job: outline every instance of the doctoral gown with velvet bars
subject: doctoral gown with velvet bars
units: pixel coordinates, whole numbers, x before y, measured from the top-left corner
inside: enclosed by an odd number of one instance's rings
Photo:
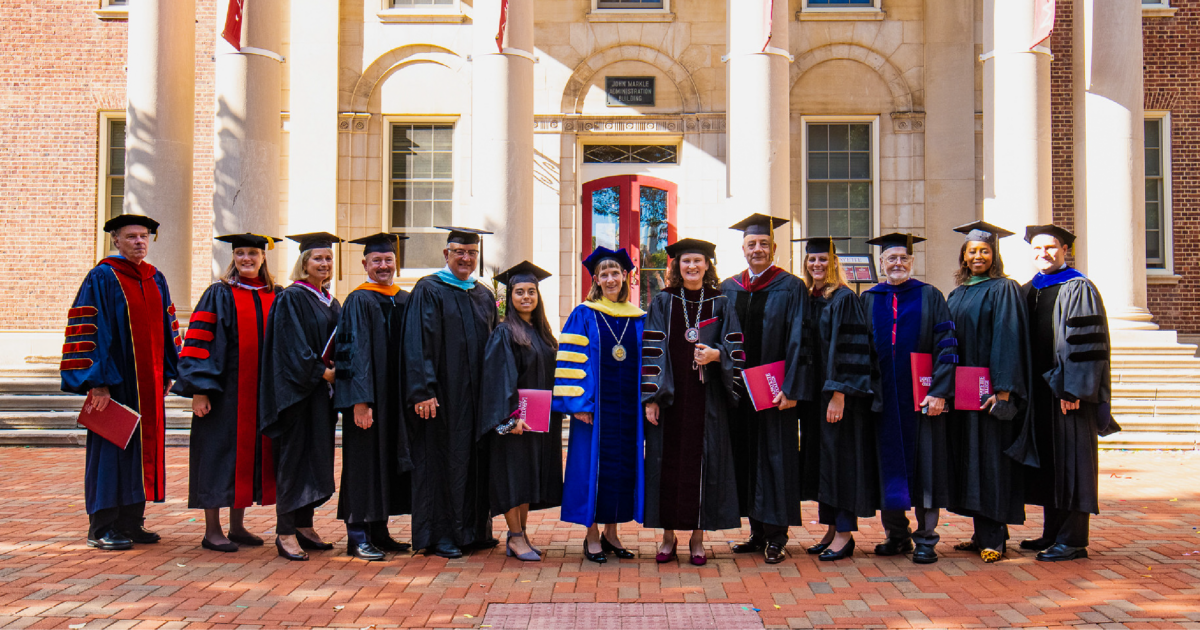
[[[393,296],[360,287],[348,295],[342,309],[336,336],[334,406],[342,415],[342,470],[338,506],[338,518],[348,523],[357,524],[386,522],[389,516],[411,513],[411,475],[412,463],[409,448],[407,406],[403,402],[402,335],[408,292],[400,290]],[[354,421],[354,405],[364,403],[372,410],[373,420],[371,427],[362,430]]]
[[[165,424],[164,385],[177,376],[178,350],[178,325],[164,275],[146,262],[136,266],[123,258],[107,257],[86,275],[69,312],[60,370],[63,392],[86,395],[91,388],[108,387],[112,400],[140,412],[144,417],[124,450],[90,431],[86,434],[85,503],[87,513],[143,502],[165,500]]]
[[[871,409],[872,399],[870,342],[860,299],[853,291],[842,285],[828,299],[820,292],[810,296],[810,315],[808,320],[816,340],[814,368],[815,387],[822,392],[819,403],[805,404],[801,418],[801,458],[804,468],[802,479],[804,486],[803,498],[846,510],[862,518],[873,516],[878,508],[880,499],[877,454],[877,420]],[[835,392],[843,393],[844,405],[842,419],[834,424],[826,421],[827,408]]]
[[[733,304],[726,295],[708,293],[707,299],[697,308],[700,292],[671,287],[656,295],[651,304],[644,334],[642,393],[642,404],[657,403],[660,409],[658,425],[645,424],[645,527],[679,530],[714,530],[740,527],[733,455],[729,440],[728,407],[737,397],[733,390],[733,378],[738,375],[744,359],[741,330]],[[700,327],[701,341],[720,351],[720,360],[693,370],[695,344],[683,338],[689,324]],[[690,316],[685,322],[685,307]],[[686,306],[681,297],[690,301]]]
[[[1023,461],[1036,462],[1036,453],[1026,452],[1032,417],[1029,411],[1030,369],[1027,313],[1016,280],[997,278],[957,287],[948,295],[947,304],[955,322],[960,366],[989,368],[992,392],[1008,391],[1011,403],[1019,408],[1018,416],[1005,422],[985,411],[952,410],[947,426],[956,484],[950,511],[967,516],[982,516],[1002,523],[1019,524],[1025,522]]]
[[[1106,314],[1100,294],[1090,280],[1074,269],[1067,268],[1056,274],[1037,276],[1021,288],[1030,312],[1033,373],[1033,427],[1041,467],[1027,469],[1027,504],[1098,514],[1098,437],[1120,429],[1111,416],[1110,342]],[[1063,415],[1058,400],[1081,401],[1081,408]]]
[[[269,293],[264,285],[231,285],[220,281],[206,289],[191,316],[184,349],[180,353],[179,377],[171,391],[189,399],[199,394],[209,397],[211,409],[203,418],[192,416],[189,445],[189,509],[246,508],[253,504],[270,505],[275,503],[275,473],[270,439],[262,435],[258,427],[258,401],[261,352],[266,323],[275,297],[283,288],[276,287]]]
[[[563,328],[557,360],[553,410],[562,413],[593,413],[592,425],[575,418],[571,418],[561,514],[561,520],[588,526],[597,523],[643,522],[645,505],[644,434],[640,389],[644,312],[623,302],[629,316],[613,316],[602,311],[603,305],[586,302],[575,307]],[[626,353],[625,359],[619,362],[611,355],[619,336]]]
[[[498,317],[493,293],[478,281],[468,290],[451,286],[432,274],[418,281],[409,298],[404,327],[405,400],[409,408],[435,397],[439,404],[436,417],[425,420],[415,417],[410,428],[413,464],[413,548],[427,549],[445,538],[460,547],[492,538],[492,523],[489,510],[489,436],[480,432],[482,409],[480,402],[484,379],[483,363],[486,343]]]
[[[551,412],[549,430],[543,433],[527,432],[520,434],[495,435],[490,438],[490,514],[495,516],[526,503],[532,511],[561,506],[563,490],[562,463],[562,414]],[[489,338],[485,352],[484,369],[488,377],[483,386],[481,403],[483,411],[481,432],[492,432],[518,410],[520,389],[553,390],[557,349],[549,344],[529,326],[524,327],[529,337],[528,346],[516,342],[513,332],[514,323],[506,321],[498,325]]]
[[[946,433],[947,411],[952,410],[954,387],[954,373],[958,362],[955,326],[942,293],[935,287],[913,279],[898,285],[879,283],[861,296],[878,368],[873,376],[872,389],[875,393],[873,408],[878,414],[878,445],[882,509],[906,510],[913,507],[934,508],[948,507],[955,486]],[[915,410],[912,386],[911,353],[932,354],[933,373],[928,395],[947,400],[944,414],[932,417]]]
[[[757,412],[747,394],[729,412],[729,430],[734,459],[740,514],[768,524],[785,526],[802,524],[799,446],[799,413],[804,401],[811,401],[815,394],[811,377],[812,351],[803,332],[807,306],[807,289],[799,278],[777,267],[770,267],[757,282],[751,283],[746,273],[725,280],[721,286],[722,293],[733,303],[744,337],[745,369],[785,361],[785,377],[782,390],[788,398],[799,402],[796,407],[782,411],[775,407]],[[745,384],[738,377],[738,392],[744,393]]]
[[[337,417],[333,407],[330,384],[322,378],[326,369],[322,355],[337,325],[341,307],[335,297],[327,306],[310,289],[299,284],[292,284],[277,295],[268,316],[259,392],[259,422],[262,433],[271,439],[276,470],[276,489],[277,513],[288,513],[305,506],[325,503],[334,493],[334,454]]]

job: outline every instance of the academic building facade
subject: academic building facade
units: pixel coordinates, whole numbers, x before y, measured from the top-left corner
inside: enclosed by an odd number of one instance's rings
[[[228,248],[211,237],[235,231],[279,235],[326,230],[350,239],[381,231],[404,232],[400,274],[405,285],[441,266],[446,224],[495,231],[483,241],[484,276],[526,258],[556,274],[542,285],[550,317],[565,317],[590,282],[579,262],[594,246],[630,247],[639,266],[635,294],[643,304],[662,286],[668,241],[691,236],[716,242],[722,277],[744,269],[738,234],[727,227],[754,211],[791,219],[777,234],[779,265],[799,271],[800,249],[787,241],[805,236],[849,236],[848,254],[869,254],[866,239],[897,230],[930,238],[917,248],[916,275],[949,293],[962,241],[950,228],[980,218],[1022,234],[1025,224],[1058,222],[1079,234],[1073,261],[1100,286],[1114,326],[1114,346],[1140,350],[1120,367],[1131,375],[1124,399],[1181,401],[1176,424],[1145,429],[1195,437],[1200,406],[1191,406],[1190,386],[1167,393],[1152,372],[1167,361],[1179,381],[1200,383],[1191,349],[1175,340],[1200,338],[1200,191],[1193,175],[1200,164],[1200,0],[1058,0],[1052,37],[1036,42],[1038,0],[507,0],[456,0],[244,0],[240,52],[222,37],[230,0],[0,0],[6,16],[0,37],[0,181],[4,258],[11,280],[0,287],[0,365],[53,356],[76,284],[109,247],[98,226],[121,211],[148,214],[164,224],[147,260],[164,270],[182,316],[229,261]],[[341,297],[364,280],[358,245],[340,249],[334,291]],[[1014,236],[1001,245],[1009,274],[1023,282],[1033,274],[1027,245]],[[272,271],[284,279],[298,251],[292,242],[270,253]],[[1156,403],[1121,412],[1141,418],[1162,415]]]

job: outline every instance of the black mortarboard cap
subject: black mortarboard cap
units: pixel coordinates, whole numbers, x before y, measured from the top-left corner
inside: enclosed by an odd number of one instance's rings
[[[1032,243],[1034,237],[1041,234],[1048,234],[1054,236],[1065,246],[1071,246],[1076,239],[1076,235],[1058,226],[1051,224],[1036,226],[1028,226],[1026,229],[1025,241]]]
[[[896,247],[905,247],[909,254],[913,254],[913,245],[927,240],[927,239],[907,233],[890,233],[867,241],[868,244],[880,246],[882,251]]]
[[[471,228],[447,226],[434,226],[438,229],[450,231],[446,243],[475,244],[481,243],[481,235],[488,235],[493,234],[493,232]]]
[[[743,231],[745,235],[768,235],[773,237],[774,230],[789,222],[789,220],[756,213],[729,227],[731,229]]]
[[[711,259],[715,257],[716,246],[713,243],[699,239],[687,238],[668,245],[665,249],[669,257],[676,258],[687,253],[699,253]]]
[[[295,235],[289,235],[285,237],[300,244],[300,251],[302,252],[314,249],[331,249],[334,243],[340,243],[345,241],[337,236],[327,232],[315,232]]]
[[[1010,231],[983,221],[977,221],[953,228],[955,231],[966,235],[966,240],[994,244],[1000,239],[1015,234]]]
[[[597,265],[604,259],[612,259],[618,262],[623,269],[628,272],[632,271],[634,267],[633,263],[625,247],[615,251],[604,247],[596,247],[592,253],[582,262],[585,267],[594,277]]]
[[[132,225],[139,225],[147,228],[151,234],[157,234],[157,230],[160,224],[152,218],[142,215],[130,214],[121,214],[107,221],[104,225],[103,229],[105,232],[112,233],[124,227]]]
[[[273,249],[275,243],[281,240],[277,237],[247,233],[237,234],[224,235],[215,237],[215,240],[231,244],[231,249],[250,247],[266,250]]]
[[[410,237],[404,235],[386,232],[382,232],[371,235],[348,241],[348,242],[364,246],[363,256],[373,253],[383,253],[390,252],[398,255],[399,251],[399,241],[408,239]]]
[[[527,282],[536,284],[552,275],[551,273],[539,267],[528,261],[524,261],[495,276],[495,280],[509,286]]]
[[[793,242],[805,242],[805,253],[809,254],[832,253],[836,255],[836,247],[834,241],[848,241],[851,237],[833,237],[825,236],[823,237],[813,237],[798,239],[793,239]]]

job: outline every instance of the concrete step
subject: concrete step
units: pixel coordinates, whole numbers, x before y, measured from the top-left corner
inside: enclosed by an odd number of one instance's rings
[[[0,394],[61,394],[61,381],[57,378],[0,376]]]
[[[58,361],[51,363],[28,363],[13,365],[0,365],[0,378],[21,377],[19,378],[42,377],[57,379],[61,377],[58,368]]]
[[[1147,369],[1140,368],[1134,369],[1112,370],[1112,383],[1179,383],[1200,384],[1200,371],[1183,369]]]
[[[28,429],[26,430],[0,430],[0,446],[36,446],[41,447],[86,446],[86,431],[79,429]],[[189,430],[168,428],[166,432],[166,445],[172,447],[187,446],[189,439]],[[340,443],[340,431],[338,437]]]
[[[1117,422],[1121,425],[1124,432],[1168,432],[1200,435],[1200,414],[1194,415],[1175,415],[1171,414],[1153,415],[1134,413],[1113,414]]]
[[[1160,357],[1153,357],[1141,355],[1122,358],[1113,357],[1111,364],[1112,370],[1145,369],[1183,369],[1200,370],[1200,360],[1190,356],[1169,355]]]
[[[1151,415],[1172,414],[1195,415],[1200,416],[1200,399],[1143,399],[1115,398],[1112,404],[1113,414],[1134,414]]]
[[[1114,399],[1141,399],[1158,400],[1181,399],[1200,399],[1200,384],[1140,383],[1114,383],[1112,390]]]
[[[71,394],[60,394],[22,395],[0,393],[0,412],[11,411],[78,411],[82,406],[85,397]],[[190,410],[191,406],[190,399],[177,396],[167,396],[164,402],[167,409],[183,409]]]
[[[1099,439],[1100,448],[1107,449],[1140,450],[1197,450],[1200,446],[1197,433],[1158,432],[1154,431],[1123,431]]]
[[[75,429],[79,426],[76,421],[79,411],[0,411],[0,432],[12,430],[64,430]],[[190,428],[191,416],[190,410],[186,411],[175,409],[167,410],[166,419],[167,428],[185,430]]]

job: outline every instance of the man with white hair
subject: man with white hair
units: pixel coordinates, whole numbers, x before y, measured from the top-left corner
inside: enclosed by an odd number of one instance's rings
[[[128,445],[117,445],[90,431],[86,434],[85,503],[90,521],[87,546],[105,550],[122,550],[159,541],[159,535],[144,528],[145,501],[165,501],[165,396],[176,374],[180,341],[174,309],[164,275],[144,260],[159,224],[149,217],[127,214],[110,219],[104,226],[119,254],[105,258],[87,274],[70,310],[60,369],[64,393],[90,394],[94,408],[101,412],[114,402],[130,407],[142,416]]]

